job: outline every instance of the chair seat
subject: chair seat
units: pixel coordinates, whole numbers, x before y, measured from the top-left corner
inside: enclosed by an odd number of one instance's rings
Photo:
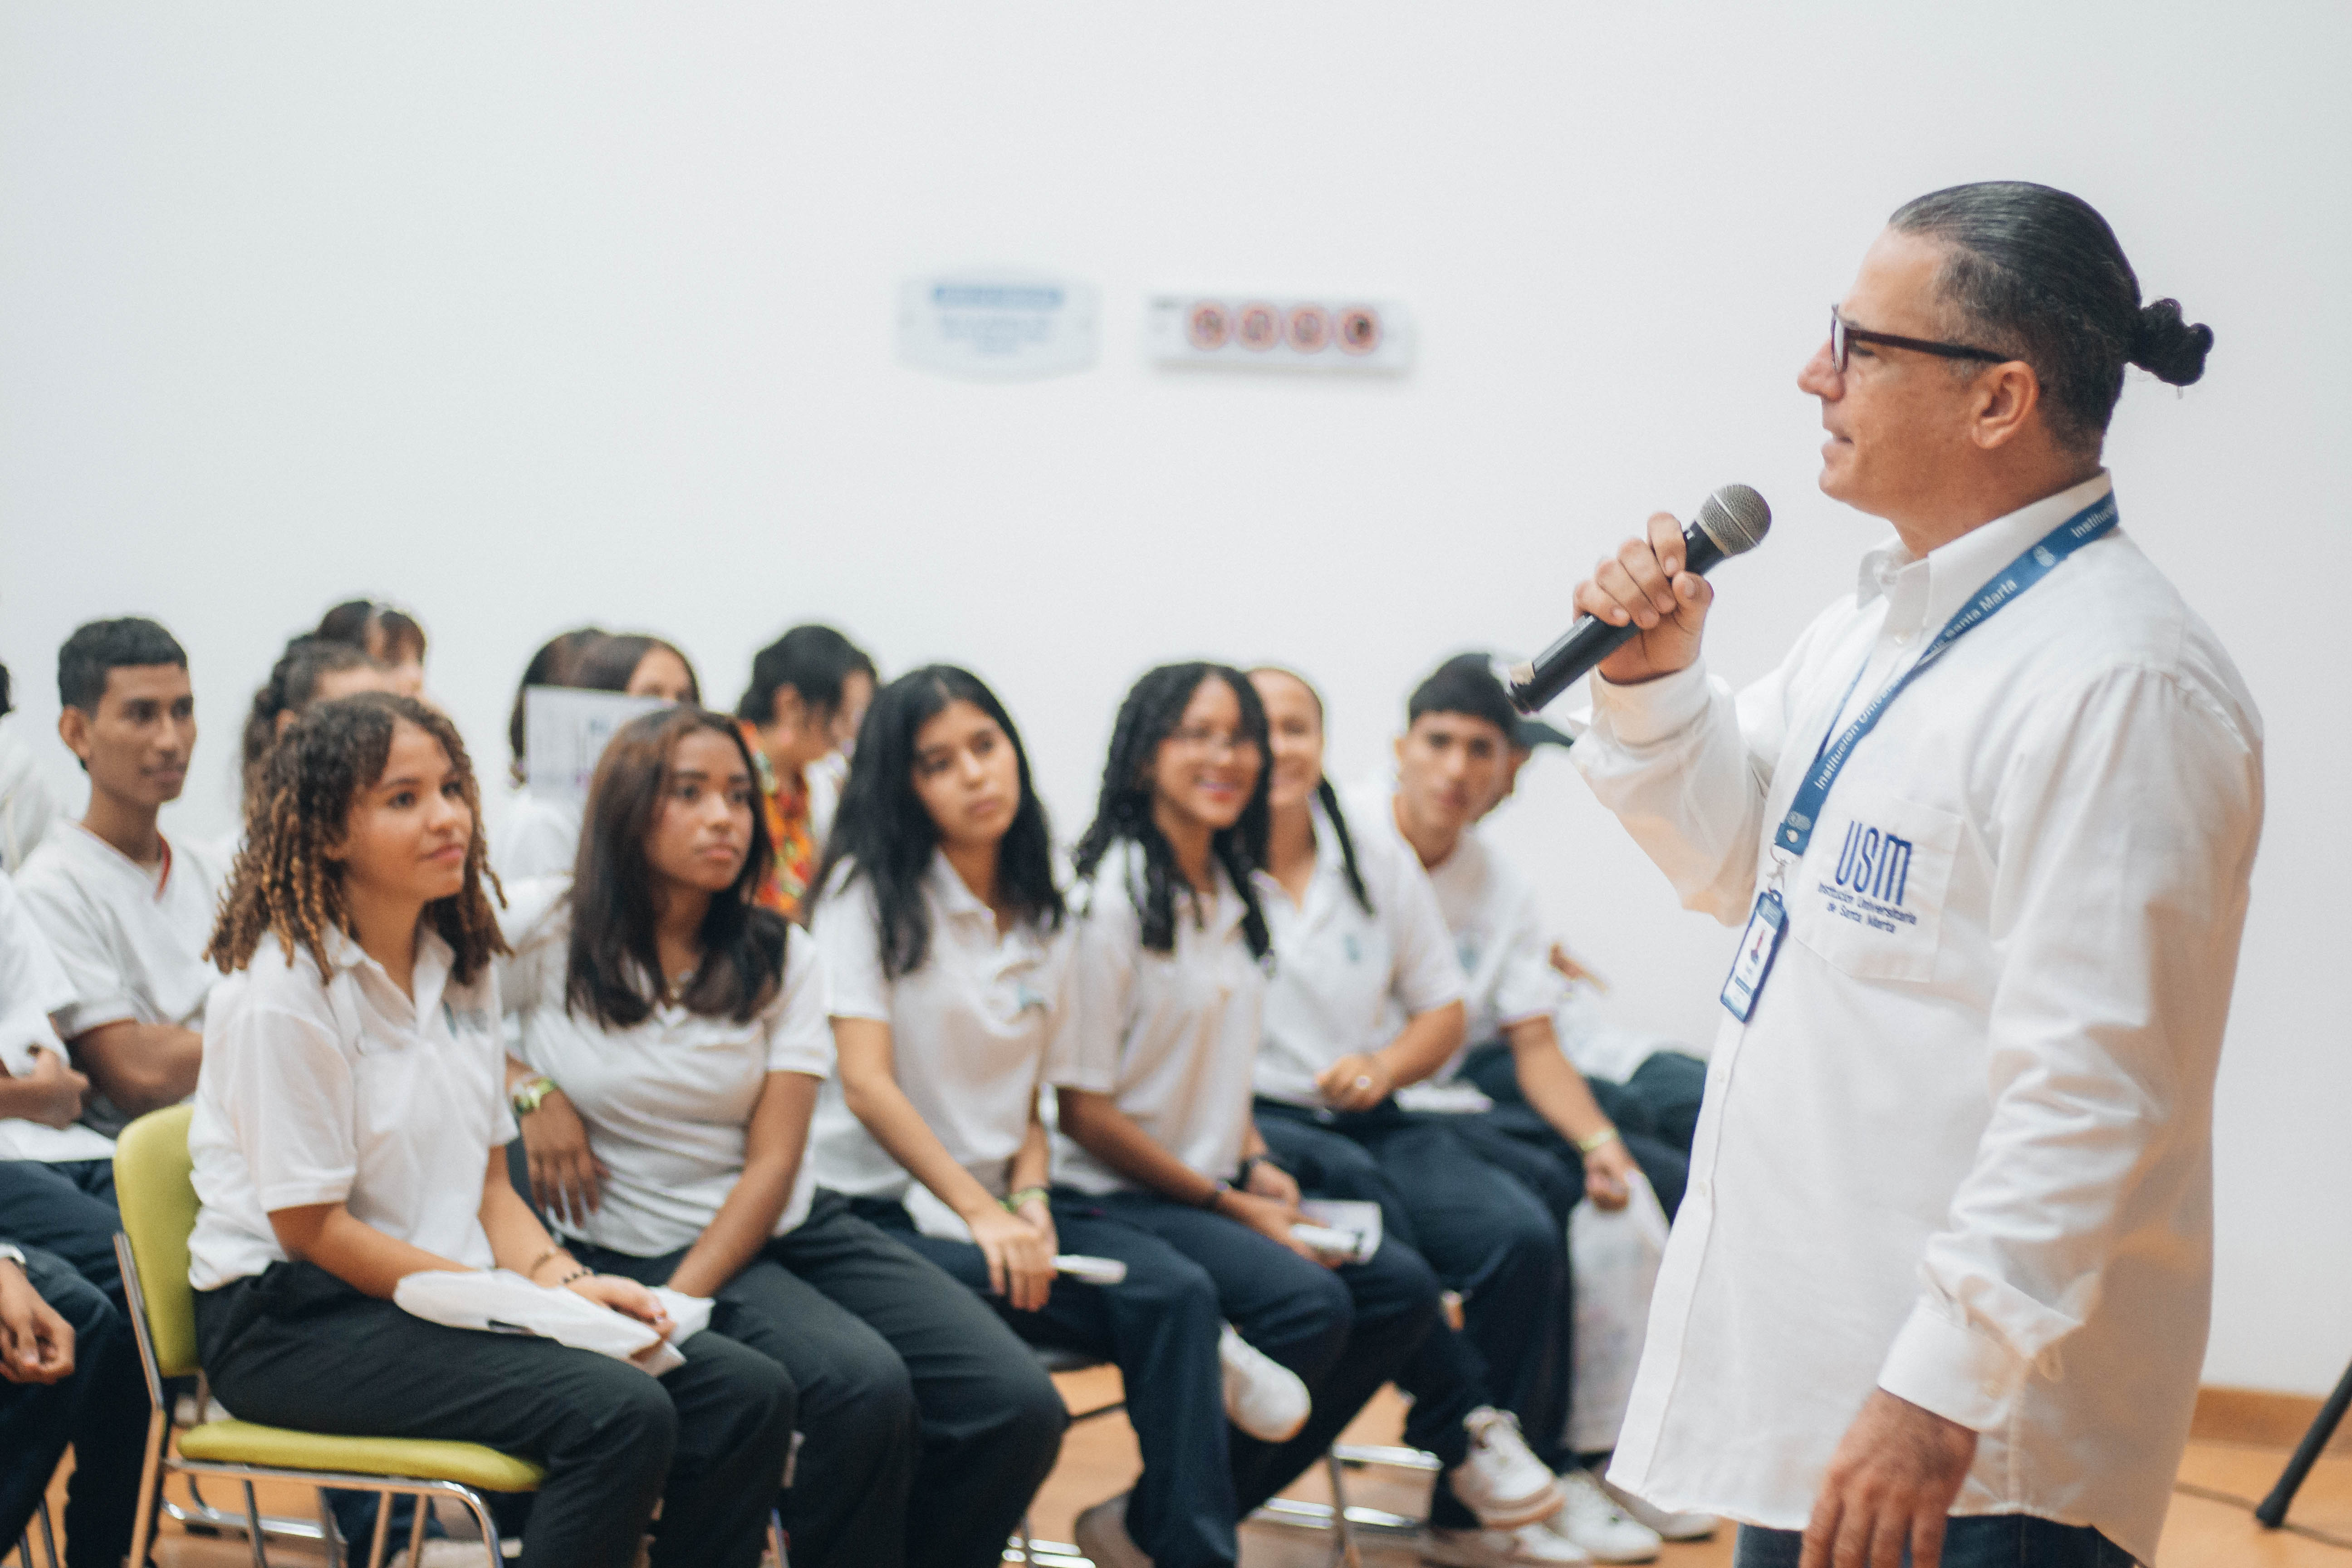
[[[461,1441],[331,1436],[228,1419],[208,1422],[186,1429],[180,1435],[180,1456],[194,1461],[457,1482],[482,1490],[507,1492],[534,1491],[545,1478],[543,1467],[483,1446]]]

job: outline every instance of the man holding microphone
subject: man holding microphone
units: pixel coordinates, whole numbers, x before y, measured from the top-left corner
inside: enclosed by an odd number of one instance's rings
[[[1873,245],[1799,385],[1822,402],[1826,494],[1893,524],[1895,533],[1770,674],[1737,695],[1706,675],[1699,647],[1713,589],[1686,567],[1681,525],[1662,514],[1576,589],[1578,610],[1639,632],[1600,666],[1578,765],[1693,908],[1743,923],[1683,1207],[1669,1246],[1612,1479],[1656,1504],[1740,1518],[1739,1568],[1854,1568],[2103,1565],[2152,1558],[2188,1430],[2210,1307],[2212,1090],[2264,800],[2260,717],[2221,644],[2123,532],[2100,447],[2128,362],[2178,385],[2197,380],[2213,335],[2164,300],[2147,307],[2111,229],[2080,199],[2038,185],[1958,186],[1905,205]]]

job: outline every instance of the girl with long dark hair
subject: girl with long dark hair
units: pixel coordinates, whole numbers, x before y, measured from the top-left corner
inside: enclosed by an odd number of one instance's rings
[[[1294,1237],[1299,1187],[1268,1159],[1250,1117],[1271,942],[1264,907],[1269,810],[1268,729],[1264,705],[1245,676],[1226,666],[1193,662],[1149,671],[1122,703],[1106,763],[1096,817],[1076,848],[1086,905],[1075,960],[1080,1025],[1076,1066],[1059,1092],[1061,1177],[1118,1219],[1151,1231],[1198,1264],[1213,1279],[1224,1314],[1248,1342],[1299,1375],[1313,1395],[1314,1414],[1297,1436],[1277,1446],[1233,1437],[1238,1507],[1245,1514],[1311,1461],[1379,1386],[1398,1373],[1438,1320],[1439,1284],[1427,1264],[1403,1242],[1384,1241],[1370,1260],[1327,1267]],[[1497,1513],[1554,1507],[1552,1479],[1517,1443],[1507,1419],[1476,1410],[1468,1387],[1430,1389],[1440,1426],[1477,1420],[1472,1432]]]
[[[962,668],[932,665],[891,682],[869,708],[830,844],[812,929],[825,957],[840,1076],[819,1107],[814,1153],[821,1183],[988,1299],[1023,1338],[1115,1360],[1121,1368],[1144,1470],[1123,1505],[1127,1535],[1160,1568],[1233,1564],[1238,1556],[1226,1415],[1280,1438],[1307,1418],[1305,1388],[1225,1329],[1209,1277],[1159,1239],[1068,1194],[1053,1194],[1039,1090],[1066,1074],[1076,1027],[1068,963],[1073,935],[1055,879],[1047,825],[1016,727],[988,686]],[[1111,1286],[1055,1279],[1057,1251],[1118,1259],[1127,1277]],[[1118,1504],[1080,1516],[1079,1546],[1097,1562],[1122,1561],[1099,1537]]]
[[[966,1289],[851,1214],[844,1198],[817,1189],[803,1154],[818,1085],[833,1065],[821,976],[810,940],[752,900],[770,856],[750,752],[730,720],[686,704],[631,720],[609,742],[592,784],[574,879],[518,889],[508,923],[515,949],[506,983],[529,1067],[511,1067],[518,1108],[560,1091],[583,1125],[598,1179],[542,1193],[559,1230],[593,1268],[714,1300],[712,1330],[782,1367],[805,1445],[783,1505],[797,1563],[866,1568],[992,1563],[1055,1455],[1066,1412],[1034,1361]]]
[[[259,782],[265,758],[270,747],[310,705],[365,691],[394,691],[394,674],[352,645],[308,634],[291,638],[251,702],[241,735],[241,795],[250,797]]]
[[[505,949],[488,897],[478,793],[463,743],[446,717],[410,699],[369,693],[314,707],[271,750],[209,955],[229,976],[211,994],[190,1144],[200,1210],[190,1245],[198,1345],[211,1384],[247,1419],[314,1431],[478,1441],[547,1467],[520,1560],[529,1568],[626,1568],[657,1504],[663,1505],[653,1563],[753,1565],[792,1437],[791,1403],[783,1374],[768,1360],[707,1331],[684,1341],[685,1363],[656,1381],[634,1365],[548,1340],[457,1330],[408,1315],[389,1300],[400,1279],[417,1271],[509,1268],[667,1330],[661,1301],[636,1281],[593,1271],[551,1239],[509,1183],[502,1145],[514,1134],[499,1087],[499,1004],[493,960]]]

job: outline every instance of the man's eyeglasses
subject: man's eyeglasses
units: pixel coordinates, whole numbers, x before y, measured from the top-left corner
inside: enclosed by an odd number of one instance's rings
[[[1927,341],[1852,327],[1843,321],[1835,304],[1832,305],[1830,343],[1832,366],[1842,375],[1846,369],[1851,343],[1858,342],[1901,348],[1951,359],[2004,363],[2015,357],[1969,345]]]

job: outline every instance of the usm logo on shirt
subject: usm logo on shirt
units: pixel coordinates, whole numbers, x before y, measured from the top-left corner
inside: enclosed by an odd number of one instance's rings
[[[1904,903],[1914,846],[1910,840],[1858,821],[1850,824],[1835,866],[1835,884],[1857,895],[1897,907]]]
[[[1883,933],[1917,926],[1918,914],[1905,907],[1909,893],[1915,843],[1910,839],[1858,818],[1850,822],[1830,869],[1832,879],[1819,882],[1819,890],[1827,900],[1830,911],[1848,921]]]

